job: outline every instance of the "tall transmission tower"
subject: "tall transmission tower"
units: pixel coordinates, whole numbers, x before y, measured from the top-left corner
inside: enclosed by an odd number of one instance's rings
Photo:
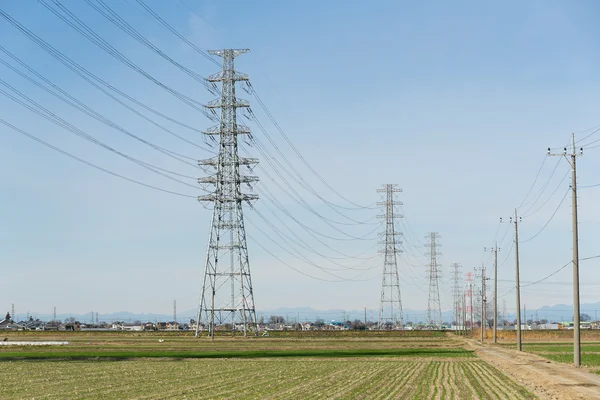
[[[173,322],[177,322],[177,315],[176,300],[174,300],[173,303]]]
[[[384,262],[378,323],[378,329],[388,329],[397,328],[402,329],[403,325],[403,314],[400,287],[396,254],[401,251],[397,246],[403,243],[396,240],[396,236],[403,235],[399,232],[395,231],[394,220],[404,216],[395,212],[394,205],[402,205],[402,202],[394,201],[395,194],[403,191],[394,184],[384,184],[382,189],[377,189],[377,193],[385,193],[385,201],[376,204],[385,207],[385,214],[377,216],[380,218],[385,218],[385,231],[380,234],[386,238],[379,243],[385,245],[379,252],[384,254]]]
[[[200,161],[199,165],[216,173],[198,180],[199,184],[214,185],[214,191],[207,195],[199,196],[198,200],[213,204],[213,212],[203,282],[197,319],[196,336],[198,336],[201,324],[208,326],[210,336],[214,339],[215,326],[219,324],[230,323],[233,335],[239,325],[245,337],[249,329],[258,334],[255,308],[247,247],[242,203],[257,200],[257,194],[246,194],[241,192],[241,185],[256,182],[258,177],[240,174],[240,166],[245,166],[251,171],[258,159],[238,157],[238,135],[250,135],[249,127],[237,123],[237,110],[249,109],[249,102],[236,98],[236,82],[248,84],[248,76],[234,70],[234,59],[249,50],[223,49],[208,52],[223,59],[222,71],[206,78],[214,90],[218,94],[217,84],[221,85],[219,99],[209,102],[206,107],[215,114],[220,110],[220,123],[203,133],[215,142],[218,136],[219,156]]]
[[[452,291],[453,301],[453,319],[456,323],[457,328],[461,324],[460,320],[461,320],[460,314],[461,304],[461,300],[462,294],[460,289],[461,287],[461,275],[462,265],[458,263],[451,264]]]
[[[438,329],[441,329],[442,321],[440,296],[439,293],[440,264],[438,264],[438,255],[442,254],[436,250],[441,245],[437,242],[440,236],[437,232],[432,232],[425,237],[430,241],[426,245],[429,249],[428,254],[430,258],[430,262],[428,266],[429,286],[428,306],[427,315],[427,321],[430,326],[437,326]]]

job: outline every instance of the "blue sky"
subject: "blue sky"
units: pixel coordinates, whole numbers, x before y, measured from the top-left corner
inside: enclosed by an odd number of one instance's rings
[[[441,233],[443,272],[440,287],[444,309],[451,309],[449,264],[459,261],[466,272],[485,262],[491,269],[491,255],[482,251],[497,239],[500,244],[499,292],[504,295],[515,284],[510,225],[497,223],[500,216],[508,218],[525,198],[549,147],[563,148],[573,131],[580,140],[598,127],[598,29],[593,18],[600,7],[594,2],[505,2],[501,4],[424,2],[239,2],[146,0],[147,4],[199,48],[248,47],[252,52],[236,59],[238,69],[248,74],[261,98],[307,161],[343,195],[362,205],[381,200],[376,190],[382,183],[399,183],[405,218],[397,229],[405,232],[405,252],[399,262],[404,307],[419,310],[427,307],[424,236],[432,230]],[[61,312],[120,311],[168,313],[175,298],[181,310],[195,310],[202,279],[210,213],[193,199],[173,196],[129,183],[71,160],[2,126],[0,130],[0,219],[2,223],[0,262],[5,290],[0,293],[0,305],[14,303],[18,312],[49,312],[55,305]],[[298,274],[259,248],[259,242],[287,263],[315,277],[328,277],[317,269],[290,256],[257,230],[257,226],[279,241],[253,210],[247,210],[249,247],[257,308],[308,306],[315,308],[378,308],[381,266],[374,240],[349,241],[324,240],[327,245],[347,254],[365,253],[369,260],[345,260],[347,267],[371,268],[356,281],[326,283]],[[93,73],[158,110],[201,130],[214,123],[90,43],[35,1],[3,2],[1,9]],[[535,235],[559,209],[540,235],[520,247],[522,281],[535,281],[557,270],[571,259],[570,197],[557,207],[568,189],[568,162],[549,157],[520,212],[525,215],[520,232],[523,241]],[[196,160],[211,154],[172,137],[136,116],[85,82],[0,18],[0,45],[93,109],[146,140]],[[0,95],[1,118],[71,153],[119,173],[159,187],[191,195],[201,192],[152,173],[78,138]],[[0,78],[72,124],[129,155],[187,176],[201,176],[203,172],[159,153],[69,107],[0,65]],[[65,6],[140,67],[163,82],[201,103],[213,98],[203,86],[121,32],[82,1],[64,1]],[[176,61],[205,77],[219,69],[162,27],[133,0],[106,1],[120,16]],[[522,301],[529,308],[571,301],[569,266],[544,283],[523,289]],[[595,256],[600,214],[595,207],[600,187],[580,189],[580,256]],[[349,204],[330,191],[301,163],[250,95],[240,90],[287,158],[324,198],[341,206]],[[259,168],[260,186],[272,191],[291,214],[327,235],[340,236],[284,194]],[[582,302],[595,302],[600,276],[597,259],[581,262]],[[580,185],[600,184],[598,151],[592,143],[579,162]],[[296,186],[304,199],[327,218],[344,220],[313,195]],[[328,256],[336,255],[284,216],[280,216],[296,234]],[[200,134],[158,119],[179,135],[201,144]],[[367,236],[376,226],[362,225],[344,228],[353,236]],[[378,210],[343,211],[357,220],[370,220]],[[276,154],[258,127],[248,122],[258,140]],[[269,203],[262,198],[255,207],[262,215],[270,216]],[[299,250],[317,264],[335,267],[315,255]],[[577,144],[586,145],[600,138],[600,131]],[[514,307],[514,292],[504,296],[509,310]],[[260,158],[256,148],[245,146],[247,153]],[[341,272],[345,278],[354,278],[355,270]],[[275,177],[271,167],[261,159],[263,168]]]

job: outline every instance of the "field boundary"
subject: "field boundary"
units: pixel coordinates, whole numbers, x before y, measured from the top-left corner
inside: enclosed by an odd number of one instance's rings
[[[466,348],[473,349],[480,358],[492,365],[539,397],[546,398],[571,400],[578,399],[600,399],[600,375],[593,374],[584,369],[577,369],[570,365],[555,363],[547,359],[531,353],[521,352],[495,345],[483,345],[471,339],[466,339]]]

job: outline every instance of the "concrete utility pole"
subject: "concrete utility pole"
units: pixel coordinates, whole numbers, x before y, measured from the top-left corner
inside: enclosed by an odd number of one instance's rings
[[[481,343],[483,344],[485,338],[486,324],[486,308],[487,304],[486,289],[486,269],[484,264],[482,264],[481,273]]]
[[[463,304],[462,310],[463,330],[463,334],[465,337],[467,333],[466,330],[466,318],[467,320],[466,313],[466,293],[463,292],[463,297],[462,306]]]
[[[565,146],[563,154],[551,154],[551,149],[548,147],[548,156],[564,156],[571,166],[572,216],[572,229],[573,251],[573,284],[574,328],[574,363],[575,367],[581,367],[580,332],[580,305],[579,282],[579,264],[578,241],[577,187],[576,158],[583,155],[583,148],[580,148],[579,154],[576,152],[574,135],[572,132],[571,141],[571,149],[570,160],[567,156],[567,150]]]
[[[472,292],[472,284],[473,283],[469,282],[469,290],[471,294],[470,299],[470,311],[471,321],[470,327],[471,333],[473,333],[474,319],[473,297]]]
[[[521,217],[517,217],[517,209],[515,208],[514,220],[511,216],[508,222],[514,224],[514,234],[515,256],[515,268],[516,278],[515,282],[516,296],[516,325],[517,341],[517,351],[522,351],[521,328],[520,289],[519,255],[518,225],[518,223],[523,220]],[[502,218],[500,218],[500,222],[503,222]]]
[[[493,343],[496,344],[497,342],[497,326],[498,318],[497,299],[498,301],[497,292],[498,287],[497,282],[498,282],[497,277],[497,258],[498,248],[496,243],[494,247],[494,315],[493,338]]]
[[[519,261],[519,252],[518,247],[519,243],[518,238],[518,227],[517,210],[515,209],[514,225],[515,229],[515,248],[516,270],[516,303],[517,311],[516,309],[517,317],[517,351],[522,351],[521,332],[521,326],[520,303],[520,284]]]
[[[494,309],[493,314],[494,312],[493,335],[493,343],[497,343],[497,330],[498,316],[497,293],[497,254],[499,250],[496,242],[494,246],[491,250],[494,254],[494,297],[493,301]]]

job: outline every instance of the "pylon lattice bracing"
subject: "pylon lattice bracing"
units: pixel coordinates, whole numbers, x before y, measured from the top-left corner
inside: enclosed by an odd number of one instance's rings
[[[427,245],[429,248],[428,254],[430,258],[430,262],[428,266],[429,288],[427,319],[428,325],[440,329],[442,324],[441,305],[439,291],[439,283],[440,273],[439,268],[442,266],[438,264],[438,255],[442,255],[436,249],[441,245],[437,242],[440,236],[437,232],[432,232],[425,238],[430,241]]]
[[[458,263],[451,264],[452,272],[452,285],[453,307],[453,321],[456,322],[456,326],[461,325],[461,318],[462,306],[461,302],[462,298],[461,287],[461,275],[462,265]]]
[[[200,196],[197,200],[213,204],[213,210],[203,283],[197,319],[196,337],[202,327],[207,327],[210,335],[214,338],[215,327],[227,323],[231,324],[232,333],[241,329],[245,336],[250,330],[257,334],[256,316],[247,247],[242,203],[256,200],[258,196],[254,194],[243,194],[239,185],[256,182],[258,177],[240,174],[240,166],[246,166],[251,170],[258,160],[238,157],[238,135],[250,134],[249,128],[237,123],[237,109],[246,109],[250,106],[247,101],[236,98],[236,82],[248,83],[247,75],[234,71],[234,58],[248,50],[224,49],[209,52],[223,58],[222,71],[207,78],[210,85],[218,92],[216,84],[221,83],[220,98],[209,103],[206,107],[216,115],[216,110],[220,110],[220,123],[203,133],[214,141],[218,137],[219,152],[217,157],[200,161],[199,165],[215,173],[197,180],[202,185],[214,185],[214,191],[208,195]]]
[[[378,215],[378,218],[385,218],[385,231],[380,234],[386,238],[379,243],[385,246],[379,252],[384,254],[384,266],[382,278],[381,298],[378,319],[378,329],[402,329],[403,325],[403,315],[397,261],[396,254],[401,251],[398,246],[403,243],[396,240],[396,236],[402,235],[394,229],[394,220],[403,216],[395,212],[394,205],[402,205],[402,203],[394,200],[394,193],[402,192],[402,189],[398,188],[396,184],[385,184],[383,188],[376,191],[380,193],[385,193],[385,201],[376,204],[385,207],[385,215]]]

